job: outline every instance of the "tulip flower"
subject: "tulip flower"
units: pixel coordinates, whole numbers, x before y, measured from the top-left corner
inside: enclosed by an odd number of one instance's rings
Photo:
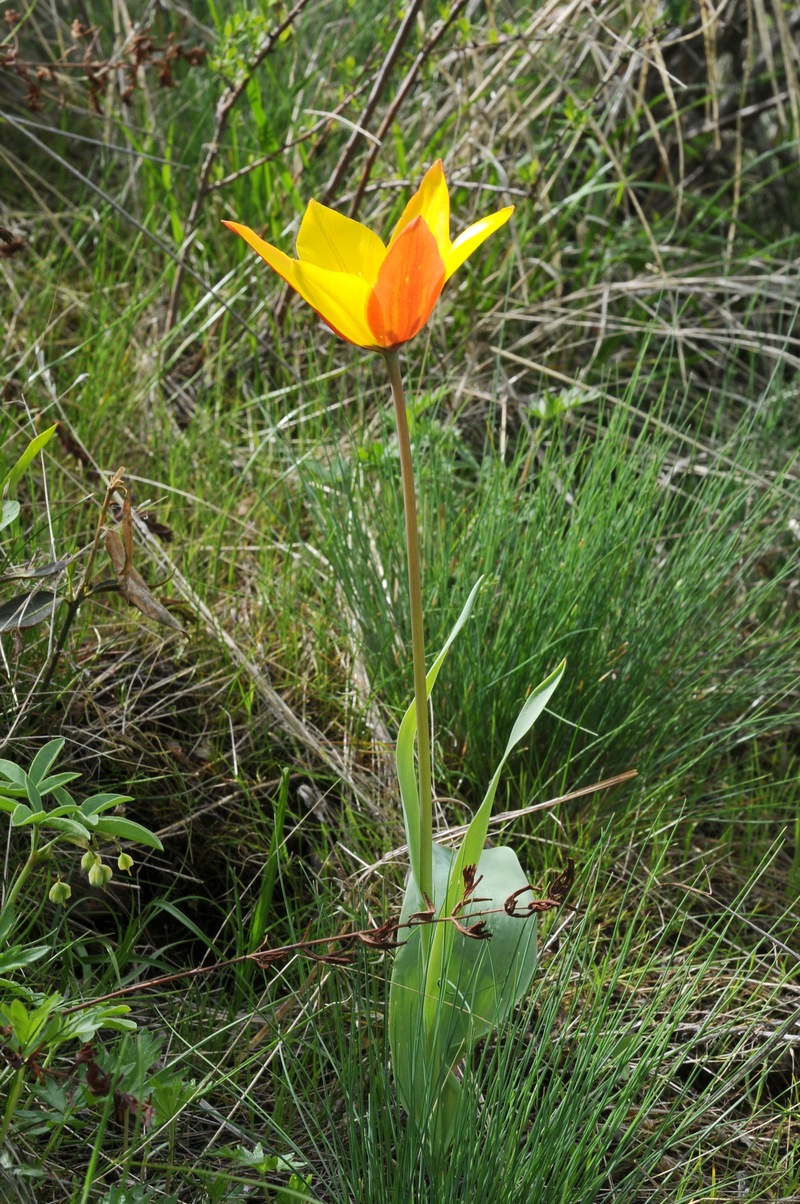
[[[491,811],[504,764],[547,704],[564,671],[563,663],[527,698],[513,728],[501,761],[457,851],[434,844],[431,745],[428,708],[430,694],[450,645],[467,620],[481,583],[473,589],[456,625],[429,670],[426,665],[421,563],[411,440],[398,350],[424,327],[447,280],[483,241],[507,222],[514,208],[506,207],[476,222],[451,242],[450,199],[441,161],[435,162],[405,208],[387,244],[363,224],[311,200],[300,225],[294,260],[239,223],[227,222],[320,316],[337,335],[356,346],[382,353],[392,387],[404,504],[414,697],[399,727],[396,750],[397,773],[411,866],[399,927],[407,929],[395,958],[389,998],[389,1038],[398,1097],[442,1165],[458,1130],[458,1113],[470,1096],[454,1072],[459,1062],[469,1063],[471,1047],[502,1022],[527,990],[536,966],[535,912],[556,905],[552,900],[534,901],[527,913],[530,923],[521,927],[515,901],[532,890],[514,852],[508,847],[484,848]],[[492,937],[485,950],[481,938]],[[480,883],[480,897],[471,892]]]
[[[319,315],[338,336],[362,348],[391,352],[414,337],[425,326],[446,281],[491,234],[510,219],[514,206],[507,207],[477,221],[451,242],[450,235],[450,198],[440,159],[428,170],[416,194],[410,199],[387,244],[368,227],[312,200],[307,207],[297,238],[295,260],[259,237],[251,228],[229,221],[222,223],[242,237]]]

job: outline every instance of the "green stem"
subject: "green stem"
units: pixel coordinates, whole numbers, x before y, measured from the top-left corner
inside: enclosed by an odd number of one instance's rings
[[[398,352],[393,350],[384,353],[391,384],[396,417],[403,489],[413,656],[414,690],[416,709],[419,793],[420,855],[420,881],[418,885],[423,897],[432,898],[433,891],[432,868],[432,781],[430,736],[428,718],[422,591],[417,513],[409,430]]]
[[[20,1068],[13,1079],[11,1088],[8,1095],[7,1102],[2,1120],[0,1124],[0,1144],[4,1143],[9,1128],[24,1085],[24,1070]]]
[[[38,847],[38,828],[33,826],[31,832],[31,845],[29,854],[25,862],[19,871],[17,877],[3,901],[3,909],[13,907],[25,883],[33,870],[42,860],[42,854]]]

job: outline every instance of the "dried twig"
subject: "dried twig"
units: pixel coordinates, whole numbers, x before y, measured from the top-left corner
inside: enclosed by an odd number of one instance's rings
[[[465,906],[488,901],[474,897],[474,891],[482,879],[475,877],[475,865],[464,868],[464,893],[449,914],[437,916],[430,900],[425,910],[412,915],[404,922],[391,918],[379,926],[360,929],[347,929],[329,936],[300,940],[272,949],[262,949],[209,965],[198,966],[123,987],[98,997],[83,1001],[63,1010],[61,1015],[71,1015],[89,1007],[119,999],[126,996],[250,962],[264,970],[300,953],[325,964],[345,966],[352,963],[358,947],[384,951],[398,948],[403,942],[397,939],[400,929],[412,929],[428,924],[451,924],[461,935],[480,940],[490,939],[491,932],[485,923],[485,917],[496,914],[514,915],[521,918],[562,907],[574,877],[574,864],[570,858],[566,869],[554,879],[546,898],[526,905],[520,910],[515,910],[519,889],[505,900],[503,906],[469,912],[470,925],[463,923],[461,916]],[[523,889],[533,893],[534,888],[530,885]]]
[[[298,0],[284,19],[267,35],[238,79],[227,87],[216,107],[213,135],[200,171],[194,198],[185,225],[185,236],[177,256],[176,269],[169,300],[164,333],[169,334],[176,325],[183,282],[186,271],[186,258],[193,240],[203,205],[210,188],[210,178],[221,148],[222,137],[233,110],[246,89],[257,69],[272,51],[283,33],[293,25],[296,19],[310,0]]]

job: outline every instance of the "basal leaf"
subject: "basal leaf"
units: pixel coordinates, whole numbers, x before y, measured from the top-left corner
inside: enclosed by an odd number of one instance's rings
[[[461,934],[450,920],[440,920],[433,925],[433,939],[428,925],[399,931],[405,943],[395,955],[390,994],[389,1029],[394,1075],[402,1104],[422,1129],[431,1122],[434,1141],[444,1149],[451,1139],[462,1088],[452,1071],[476,1041],[500,1024],[527,990],[536,966],[536,918],[512,918],[502,909],[507,898],[528,883],[516,856],[509,847],[485,850],[478,864],[474,900],[458,911],[458,921],[467,927],[482,920],[489,935],[487,940]],[[436,845],[434,849],[434,904],[443,905],[457,854]],[[401,921],[424,909],[424,902],[412,877],[405,892]]]
[[[396,761],[411,868],[416,880],[420,877],[419,797],[414,760],[414,744],[417,731],[416,703],[413,699],[406,712],[399,728],[396,751]],[[453,642],[468,619],[483,580],[481,577],[472,590],[456,623],[426,676],[427,698],[430,696],[442,665]]]

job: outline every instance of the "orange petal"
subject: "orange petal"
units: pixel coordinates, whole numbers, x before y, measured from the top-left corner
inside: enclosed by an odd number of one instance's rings
[[[450,246],[449,230],[450,224],[450,206],[449,195],[441,160],[437,160],[426,173],[419,188],[406,206],[395,228],[389,243],[390,248],[416,217],[422,217],[436,240],[440,256],[445,259]]]
[[[379,346],[390,349],[413,338],[426,323],[439,296],[445,280],[445,266],[435,238],[422,217],[416,217],[402,231],[390,247],[367,301],[366,318]]]

